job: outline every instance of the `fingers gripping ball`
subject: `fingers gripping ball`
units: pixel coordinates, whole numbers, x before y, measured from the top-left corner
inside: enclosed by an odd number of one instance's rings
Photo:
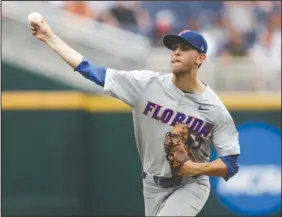
[[[166,134],[165,138],[164,147],[166,155],[167,160],[169,161],[172,173],[173,176],[177,176],[177,171],[186,161],[190,160],[194,162],[196,161],[196,160],[193,154],[189,148],[187,144],[187,142],[191,134],[191,133],[187,125],[182,123],[179,123],[174,126],[172,130]]]

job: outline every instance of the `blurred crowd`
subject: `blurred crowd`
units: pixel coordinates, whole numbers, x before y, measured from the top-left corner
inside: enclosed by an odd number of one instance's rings
[[[250,55],[256,58],[267,54],[269,61],[280,61],[281,37],[281,1],[215,1],[207,2],[201,1],[197,2],[191,1],[157,1],[153,2],[147,1],[49,1],[48,3],[61,8],[72,13],[137,33],[147,36],[151,41],[153,46],[162,46],[162,37],[166,34],[179,32],[184,29],[191,29],[199,31],[203,33],[207,39],[209,44],[209,54],[219,56],[243,56]]]
[[[163,46],[162,39],[165,34],[177,33],[184,29],[189,29],[201,32],[207,40],[209,48],[208,52],[209,58],[218,57],[223,57],[226,63],[233,57],[246,57],[256,66],[259,79],[256,80],[256,85],[261,86],[263,82],[269,81],[271,87],[273,79],[281,75],[281,1],[275,1],[192,1],[47,1],[47,3],[77,15],[86,17],[93,20],[104,23],[136,33],[141,34],[149,38],[153,47],[158,47]],[[278,87],[282,84],[278,82]]]

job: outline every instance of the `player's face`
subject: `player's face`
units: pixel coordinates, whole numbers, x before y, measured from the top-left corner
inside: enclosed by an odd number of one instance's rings
[[[205,54],[201,54],[194,48],[191,45],[182,43],[177,43],[172,46],[171,55],[171,65],[172,73],[177,74],[175,75],[186,73],[194,69],[197,69],[200,64],[202,64],[205,59]]]

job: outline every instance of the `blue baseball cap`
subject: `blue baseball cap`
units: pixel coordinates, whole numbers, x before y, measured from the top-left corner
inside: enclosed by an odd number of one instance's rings
[[[196,49],[199,53],[203,53],[206,54],[208,49],[208,46],[206,41],[204,37],[199,33],[195,31],[189,30],[183,30],[177,35],[167,35],[163,38],[163,42],[166,48],[167,47],[168,49],[172,49],[173,44],[177,43],[178,42],[182,42],[187,44],[187,43]]]

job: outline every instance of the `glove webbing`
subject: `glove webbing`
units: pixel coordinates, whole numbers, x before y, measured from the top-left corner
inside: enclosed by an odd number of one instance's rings
[[[166,137],[169,137],[170,141],[168,144],[169,144],[168,148],[169,147],[167,154],[166,152],[166,157],[167,161],[171,161],[168,159],[169,155],[167,155],[171,153],[171,150],[174,144],[172,141],[172,138],[175,137],[180,137],[180,139],[183,137],[177,134],[172,134],[171,132],[167,132],[166,135]]]

